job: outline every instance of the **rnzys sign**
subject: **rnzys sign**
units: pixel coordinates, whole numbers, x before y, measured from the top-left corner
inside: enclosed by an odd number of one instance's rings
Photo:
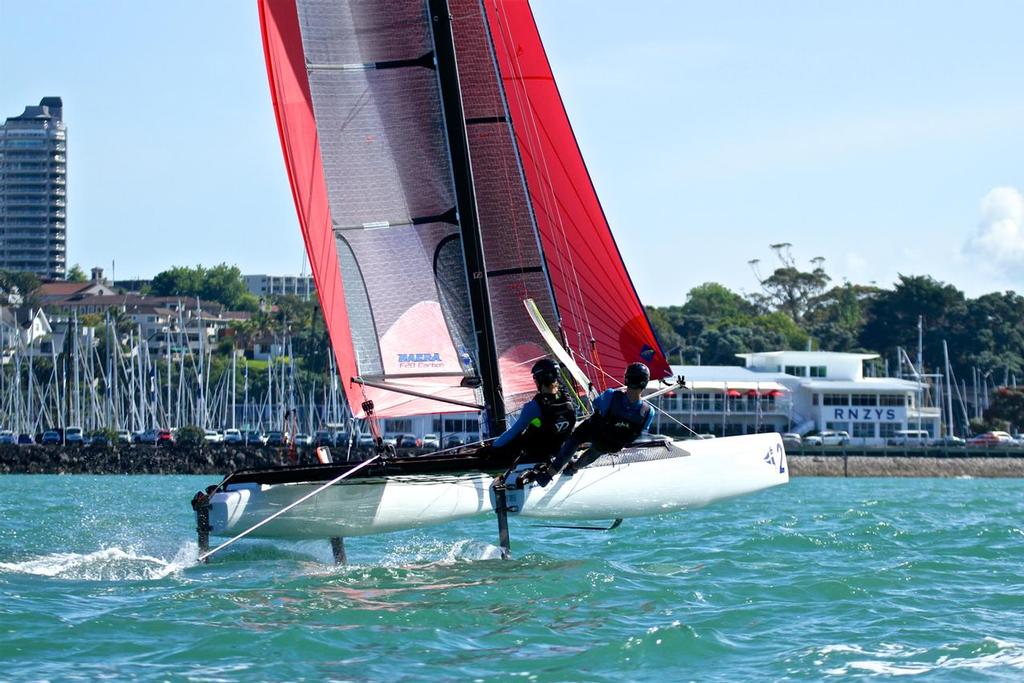
[[[834,407],[826,410],[827,420],[832,421],[877,421],[898,422],[905,421],[905,409],[893,407]]]

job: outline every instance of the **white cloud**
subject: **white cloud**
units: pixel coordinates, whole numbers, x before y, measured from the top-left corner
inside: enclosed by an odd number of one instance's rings
[[[981,201],[982,218],[977,232],[967,243],[966,250],[989,258],[990,262],[1000,266],[1005,270],[1013,270],[1024,267],[1024,197],[1018,189],[1011,187],[995,187]]]

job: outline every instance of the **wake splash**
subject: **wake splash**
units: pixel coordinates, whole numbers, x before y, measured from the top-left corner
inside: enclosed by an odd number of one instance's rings
[[[1024,669],[1024,644],[1001,640],[987,635],[980,643],[968,644],[948,644],[937,649],[943,653],[932,658],[933,653],[925,648],[914,648],[893,644],[885,644],[873,651],[856,645],[830,645],[817,651],[824,659],[836,654],[849,657],[848,661],[837,667],[824,668],[822,672],[831,676],[845,676],[865,672],[878,675],[893,676],[926,674],[940,670],[963,670],[980,671],[1005,668]]]
[[[197,556],[197,547],[193,542],[179,549],[170,561],[158,557],[136,553],[135,550],[112,547],[85,554],[77,553],[56,553],[18,562],[0,562],[0,572],[25,574],[53,578],[93,581],[141,581],[162,579],[195,564]]]

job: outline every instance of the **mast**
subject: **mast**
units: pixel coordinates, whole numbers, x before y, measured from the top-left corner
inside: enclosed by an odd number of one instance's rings
[[[947,432],[950,436],[954,434],[954,421],[952,401],[952,397],[954,389],[954,385],[946,340],[944,338],[943,343],[943,349],[946,378],[946,404],[948,419],[948,428]]]
[[[429,9],[444,118],[455,184],[458,219],[467,271],[469,293],[479,357],[480,373],[485,404],[487,408],[490,433],[497,434],[505,430],[506,418],[498,367],[498,362],[484,259],[461,96],[450,14],[447,0],[429,0]]]

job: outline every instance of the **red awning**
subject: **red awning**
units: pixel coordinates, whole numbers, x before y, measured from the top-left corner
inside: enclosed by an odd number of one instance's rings
[[[751,389],[746,392],[748,397],[757,397],[758,393],[756,389]]]
[[[727,392],[727,396],[731,398],[737,398],[742,396],[741,392],[737,390],[733,389],[729,389]]]
[[[767,396],[775,398],[781,396],[785,393],[783,391],[776,389],[774,389],[767,392]]]

